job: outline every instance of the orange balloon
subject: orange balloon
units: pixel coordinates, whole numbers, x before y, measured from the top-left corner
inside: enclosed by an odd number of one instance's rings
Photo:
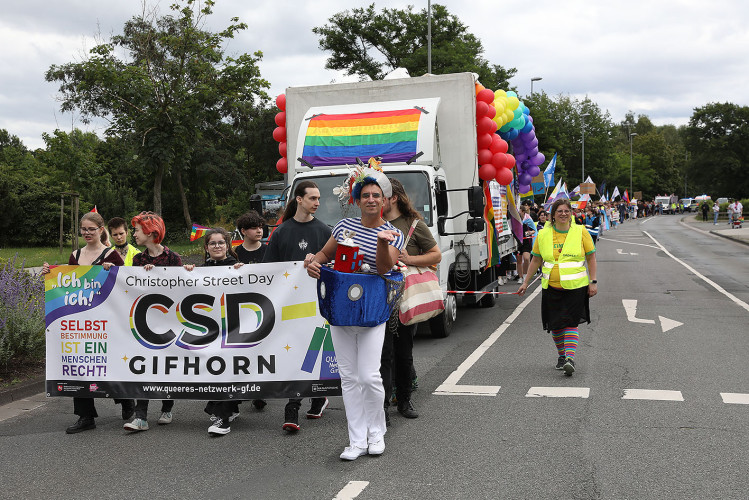
[[[476,95],[479,95],[477,94],[486,88],[481,84],[477,82],[475,84],[475,91]]]

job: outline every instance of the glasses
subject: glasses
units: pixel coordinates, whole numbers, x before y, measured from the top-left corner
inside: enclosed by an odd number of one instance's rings
[[[556,213],[559,214],[569,214],[572,212],[569,210],[557,210]]]
[[[378,193],[374,192],[376,193],[362,193],[361,196],[362,199],[370,199],[368,198],[378,199],[382,197],[382,193]]]
[[[217,248],[226,246],[226,242],[224,241],[219,241],[215,242],[211,242],[206,246],[210,247]]]
[[[84,234],[94,233],[99,229],[101,228],[97,227],[81,227],[80,230],[81,233]]]

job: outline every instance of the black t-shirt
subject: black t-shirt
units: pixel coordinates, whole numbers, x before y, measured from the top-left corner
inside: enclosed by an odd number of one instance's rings
[[[235,248],[236,253],[239,261],[245,264],[250,264],[259,263],[263,262],[263,260],[267,247],[262,244],[258,249],[251,251],[247,250],[241,245]]]
[[[208,258],[200,267],[224,266],[230,266],[236,263],[237,259],[230,255],[228,255],[225,259],[218,261]]]
[[[317,219],[313,219],[309,222],[301,223],[292,218],[284,221],[272,234],[264,255],[263,262],[303,261],[308,253],[316,253],[322,249],[331,236],[331,228]]]

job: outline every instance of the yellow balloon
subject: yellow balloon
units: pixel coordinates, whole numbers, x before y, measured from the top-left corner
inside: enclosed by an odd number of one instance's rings
[[[504,119],[505,123],[506,123],[514,119],[514,115],[513,110],[509,109],[506,109],[503,116],[504,116]]]
[[[495,103],[497,99],[501,99],[506,98],[506,92],[503,90],[499,89],[494,92],[495,96]]]
[[[493,119],[493,121],[497,124],[498,128],[501,128],[504,124],[502,120],[503,116],[498,114]]]
[[[519,105],[519,100],[516,96],[512,96],[508,98],[508,107],[513,110],[517,108]]]
[[[496,110],[498,115],[504,112],[505,108],[506,108],[506,104],[504,99],[497,99],[495,96],[494,106]]]

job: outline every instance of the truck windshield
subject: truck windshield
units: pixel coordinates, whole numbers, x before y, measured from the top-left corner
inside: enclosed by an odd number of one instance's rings
[[[329,175],[316,177],[312,176],[299,177],[295,179],[294,184],[289,192],[293,193],[297,182],[304,180],[311,180],[317,184],[320,190],[320,205],[315,215],[318,219],[332,227],[340,220],[347,217],[360,217],[360,211],[356,205],[347,205],[347,199],[341,203],[333,193],[333,189],[343,183],[345,176],[342,172],[342,175]],[[388,172],[388,177],[397,178],[403,185],[414,207],[424,218],[424,222],[429,226],[433,226],[432,215],[432,206],[431,191],[427,174],[423,172]]]

